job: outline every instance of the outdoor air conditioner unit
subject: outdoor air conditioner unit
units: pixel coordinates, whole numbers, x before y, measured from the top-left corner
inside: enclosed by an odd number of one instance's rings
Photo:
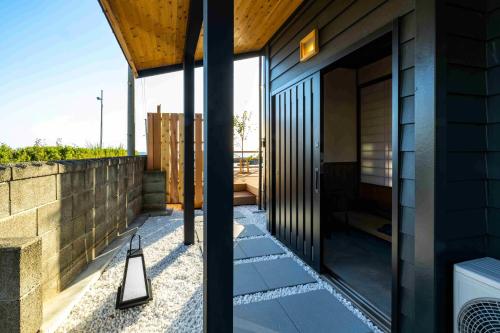
[[[500,261],[489,257],[478,259],[455,264],[454,269],[454,333],[487,333],[500,332]]]

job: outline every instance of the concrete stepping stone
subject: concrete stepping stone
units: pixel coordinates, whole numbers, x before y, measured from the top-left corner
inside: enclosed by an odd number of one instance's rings
[[[235,224],[235,229],[237,228],[236,225],[243,227],[241,231],[238,233],[237,237],[239,238],[243,238],[259,236],[264,236],[266,233],[258,227],[256,225],[252,224],[247,225]]]
[[[291,258],[284,258],[280,259],[258,262],[254,263],[255,268],[262,277],[269,289],[274,289],[317,282],[307,271]]]
[[[251,263],[239,264],[234,266],[234,284],[233,295],[237,296],[259,292],[263,292],[280,288],[312,283],[317,281],[291,258],[282,258],[273,260]]]
[[[239,265],[234,265],[233,269],[234,271],[234,278],[233,295],[237,296],[259,292],[268,289],[268,288],[264,281],[260,276],[252,264],[241,264]]]
[[[236,241],[235,249],[238,247],[242,250],[237,252],[236,249],[233,256],[235,260],[247,259],[251,258],[264,256],[284,254],[285,252],[282,248],[275,243],[272,239],[268,238],[258,238],[254,239],[244,239]]]
[[[234,307],[234,332],[277,332],[328,333],[332,332],[353,333],[367,333],[372,331],[363,322],[352,313],[331,294],[324,289],[315,291],[287,296],[271,300],[258,302],[242,305],[238,305]]]
[[[275,299],[270,301],[266,301],[235,306],[233,314],[233,332],[237,333],[272,332],[280,332],[299,333],[290,319],[280,304]]]
[[[300,332],[308,332],[323,333],[332,332],[333,327],[335,332],[352,333],[366,333],[371,332],[370,328],[351,312],[331,294],[325,290],[314,291],[280,298],[277,300],[291,319]]]

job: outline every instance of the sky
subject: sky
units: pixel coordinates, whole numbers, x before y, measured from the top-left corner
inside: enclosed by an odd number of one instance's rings
[[[104,90],[103,146],[126,146],[127,116],[127,63],[97,1],[93,0],[68,1],[64,0],[0,0],[0,104],[0,142],[15,148],[32,145],[37,138],[48,145],[54,145],[59,138],[65,144],[80,146],[97,145],[99,140],[100,103],[95,98]],[[156,112],[156,105],[161,104],[163,112],[183,112],[183,86],[182,71],[135,80],[136,110],[136,151],[146,151],[144,120],[147,112]],[[258,149],[258,58],[253,58],[235,62],[234,113],[241,114],[245,109],[252,114],[252,132],[248,137],[245,149]],[[195,112],[203,113],[203,69],[198,67],[195,71]]]

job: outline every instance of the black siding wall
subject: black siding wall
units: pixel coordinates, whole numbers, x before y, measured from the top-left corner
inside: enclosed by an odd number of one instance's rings
[[[492,216],[492,173],[498,172],[498,167],[490,163],[494,148],[498,141],[494,139],[495,131],[490,123],[491,101],[487,99],[494,91],[494,81],[500,77],[499,73],[493,74],[486,57],[486,49],[499,55],[498,50],[492,51],[493,36],[489,37],[493,12],[488,12],[487,1],[454,0],[445,1],[422,1],[423,7],[434,2],[435,18],[424,18],[430,13],[420,9],[418,1],[416,12],[421,14],[416,23],[421,24],[430,19],[436,23],[435,40],[435,51],[429,51],[429,57],[435,55],[435,79],[432,84],[435,88],[435,105],[418,104],[415,110],[426,114],[417,118],[417,123],[435,127],[435,143],[433,148],[435,159],[434,170],[425,169],[425,162],[419,162],[420,156],[425,155],[425,147],[421,146],[422,155],[418,154],[419,142],[426,143],[417,129],[416,185],[431,172],[434,179],[432,186],[417,188],[417,202],[423,206],[425,198],[433,198],[433,218],[431,222],[417,207],[416,232],[416,289],[421,290],[416,297],[415,327],[417,331],[438,332],[451,331],[453,322],[453,263],[489,255],[500,258],[500,251],[494,251],[493,241],[488,248],[488,239],[494,239],[492,225],[499,224]],[[425,61],[421,61],[422,66],[416,72],[427,70]],[[418,45],[421,60],[426,51]],[[427,112],[431,106],[434,112]],[[425,82],[421,73],[420,79]]]
[[[399,285],[398,296],[399,308],[394,310],[400,332],[413,332],[414,318],[414,257],[415,235],[415,98],[415,84],[414,80],[415,70],[414,52],[415,42],[415,13],[412,11],[400,19],[399,26],[399,125],[400,140],[399,167],[399,243]],[[392,331],[396,331],[395,326]]]
[[[500,2],[490,1],[487,7],[487,41],[486,48],[488,93],[487,116],[487,145],[488,149],[487,158],[488,182],[488,254],[493,257],[500,258]]]
[[[414,1],[406,0],[314,0],[301,10],[288,25],[270,41],[270,88],[272,92],[277,92],[286,86],[299,81],[347,54],[348,48],[383,27],[391,23],[394,19],[407,13],[414,7]],[[319,32],[320,53],[305,63],[299,63],[299,41],[314,28],[318,28]]]

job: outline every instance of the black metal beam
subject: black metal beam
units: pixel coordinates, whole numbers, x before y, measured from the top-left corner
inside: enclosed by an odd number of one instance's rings
[[[225,0],[203,0],[204,44],[204,244],[204,332],[217,333],[232,332],[233,328],[233,142],[233,64],[234,2]]]
[[[202,23],[202,0],[192,0],[190,3],[187,25],[184,53],[184,132],[185,136],[184,151],[184,244],[189,245],[194,244],[195,240],[194,209],[194,113],[194,67],[195,63],[194,59],[194,55]]]
[[[172,65],[164,66],[148,69],[138,71],[138,78],[142,78],[147,77],[164,74],[175,72],[183,70],[183,64],[176,64]],[[253,51],[234,55],[233,60],[237,61],[251,58],[261,56],[262,54],[261,50],[257,51]],[[202,67],[203,65],[203,61],[198,59],[195,63],[195,68]]]

